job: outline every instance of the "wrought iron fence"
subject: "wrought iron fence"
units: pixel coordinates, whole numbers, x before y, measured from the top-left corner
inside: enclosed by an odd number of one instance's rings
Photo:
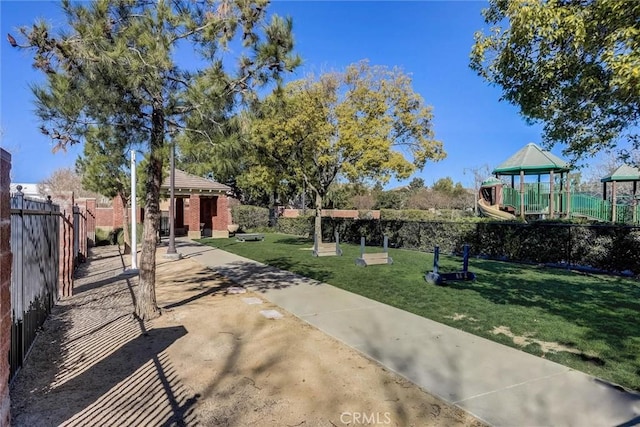
[[[380,246],[384,235],[388,236],[390,247],[431,252],[436,245],[442,253],[461,253],[464,244],[471,244],[473,255],[494,259],[530,263],[542,263],[564,267],[628,274],[640,276],[640,226],[625,224],[578,224],[544,221],[527,223],[506,221],[461,222],[445,221],[364,220],[337,218],[323,218],[323,240],[330,241],[334,233],[338,232],[341,242],[357,244],[363,235],[368,245]],[[312,217],[298,228],[298,234],[311,234],[313,229]],[[281,230],[286,229],[287,223],[298,219],[280,218],[279,225]]]
[[[13,379],[25,359],[39,329],[44,322],[58,298],[59,256],[59,231],[61,216],[59,207],[50,201],[46,202],[26,199],[20,191],[10,199],[11,211],[11,245],[13,256],[11,283],[11,298],[12,320],[10,354],[10,379]]]

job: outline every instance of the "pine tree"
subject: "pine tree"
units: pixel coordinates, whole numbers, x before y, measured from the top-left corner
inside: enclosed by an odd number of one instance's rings
[[[159,204],[167,133],[180,132],[212,140],[209,132],[217,128],[218,111],[231,98],[235,103],[253,101],[256,86],[280,81],[281,75],[297,66],[299,59],[293,53],[292,22],[275,16],[267,23],[266,16],[268,0],[232,0],[210,1],[176,0],[99,0],[89,3],[64,0],[62,4],[68,28],[55,34],[44,21],[21,29],[22,39],[16,45],[32,52],[35,67],[46,74],[46,84],[33,86],[43,131],[56,141],[58,148],[83,141],[94,125],[107,124],[116,129],[136,129],[143,134],[147,153],[144,204],[145,208],[139,281],[135,312],[142,319],[154,318],[159,314],[155,294],[155,259],[157,230],[160,215]],[[189,67],[177,59],[178,51],[198,53],[197,66]],[[188,119],[195,116],[200,117],[194,128]],[[228,54],[231,44],[234,48],[234,56]]]
[[[130,219],[128,207],[130,195],[130,163],[128,151],[132,146],[131,141],[137,141],[134,129],[122,129],[118,133],[118,128],[114,128],[107,125],[92,127],[85,136],[83,155],[76,160],[76,170],[81,175],[83,187],[109,198],[119,198],[124,208],[123,215],[123,233],[125,248],[125,253],[130,253],[130,246],[131,240],[129,226]]]

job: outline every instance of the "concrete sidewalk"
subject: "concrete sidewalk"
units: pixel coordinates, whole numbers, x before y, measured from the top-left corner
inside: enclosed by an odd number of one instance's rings
[[[180,253],[216,271],[248,289],[262,293],[265,298],[323,331],[347,344],[430,392],[466,410],[487,423],[498,426],[631,426],[640,424],[640,394],[628,392],[585,374],[555,363],[467,333],[329,285],[187,240],[178,240],[177,245]]]

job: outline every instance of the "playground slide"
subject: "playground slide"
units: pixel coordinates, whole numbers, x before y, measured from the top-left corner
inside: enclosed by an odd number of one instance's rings
[[[485,216],[490,217],[496,219],[505,220],[509,220],[516,219],[516,217],[510,213],[500,210],[497,205],[490,205],[485,199],[481,197],[478,201],[478,206],[481,212]]]

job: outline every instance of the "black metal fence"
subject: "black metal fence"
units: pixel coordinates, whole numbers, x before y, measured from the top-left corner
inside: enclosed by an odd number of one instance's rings
[[[10,357],[10,379],[14,378],[26,357],[39,329],[46,319],[58,298],[59,263],[59,231],[61,216],[59,207],[50,201],[46,202],[25,199],[23,193],[19,192],[10,199],[11,211],[11,247],[13,254],[11,282],[11,299],[12,319]]]
[[[603,271],[640,275],[640,227],[617,224],[580,224],[544,221],[528,223],[501,221],[462,222],[445,221],[361,220],[355,219],[323,218],[323,241],[331,241],[335,232],[339,234],[341,242],[357,244],[364,235],[367,245],[381,246],[383,236],[387,236],[391,247],[431,252],[435,246],[439,246],[441,253],[461,253],[465,244],[471,245],[472,255],[508,261],[553,264],[574,268],[584,267]],[[299,218],[280,218],[278,226],[281,232],[300,235],[313,235],[313,217]]]

